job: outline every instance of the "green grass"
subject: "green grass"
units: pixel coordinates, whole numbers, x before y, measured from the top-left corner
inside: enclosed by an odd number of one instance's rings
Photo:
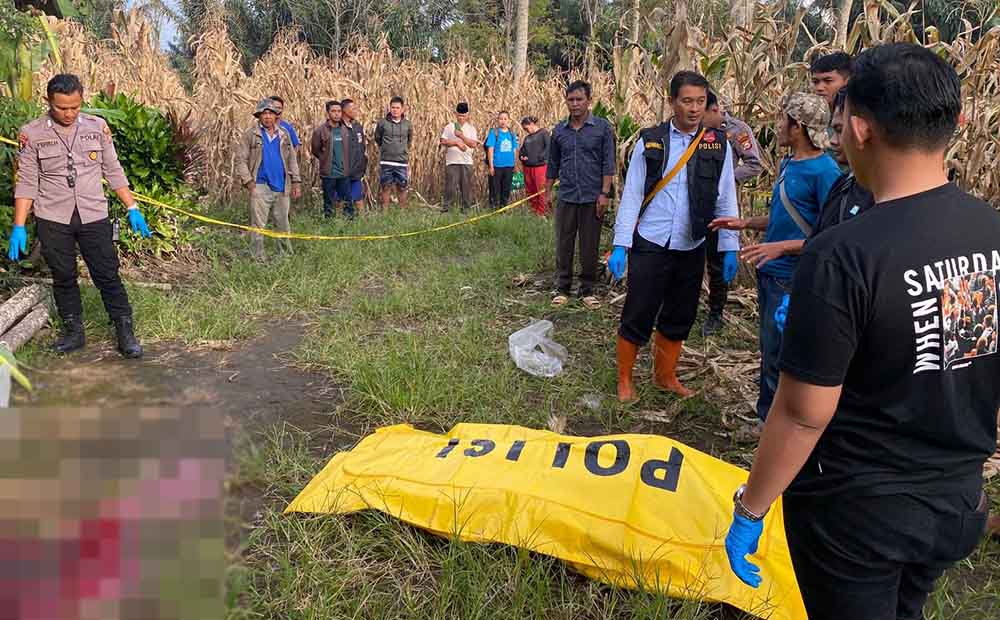
[[[341,417],[363,433],[381,425],[404,422],[440,432],[461,421],[545,426],[549,417],[564,417],[572,434],[637,431],[665,433],[743,466],[753,444],[716,434],[721,427],[718,398],[695,398],[681,403],[648,387],[648,358],[643,353],[636,374],[643,396],[638,406],[621,406],[615,401],[614,336],[619,308],[590,313],[576,302],[555,311],[549,305],[549,282],[539,289],[512,287],[515,274],[550,273],[554,255],[551,222],[513,213],[471,226],[404,240],[367,242],[297,242],[295,256],[259,266],[248,259],[246,239],[207,228],[200,241],[211,263],[184,291],[130,289],[141,338],[187,342],[245,338],[266,332],[269,324],[295,319],[306,325],[302,344],[292,353],[298,364],[326,372],[346,389]],[[375,512],[348,516],[283,516],[281,510],[329,458],[309,450],[309,433],[283,425],[247,436],[240,445],[232,488],[262,495],[261,518],[252,525],[229,574],[230,618],[326,619],[331,618],[424,619],[523,618],[556,619],[667,618],[693,620],[741,617],[714,605],[669,600],[657,594],[620,590],[585,580],[557,561],[505,546],[471,544],[439,539]],[[1000,604],[1000,543],[990,542],[948,573],[927,608],[932,620],[996,618]],[[553,379],[535,378],[515,368],[507,353],[507,336],[534,318],[549,318],[556,324],[555,338],[572,352],[564,373]],[[416,230],[461,218],[418,210],[402,213],[395,210],[350,224],[299,216],[292,219],[295,230],[342,234]],[[673,412],[670,426],[646,422],[638,415],[642,410]],[[84,289],[87,317],[101,317],[100,301],[94,289]],[[724,346],[747,349],[756,344],[731,335]],[[601,400],[595,409],[580,402],[595,395]]]

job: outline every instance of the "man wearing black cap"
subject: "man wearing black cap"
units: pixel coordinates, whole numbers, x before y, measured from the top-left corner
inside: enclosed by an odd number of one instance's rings
[[[478,135],[475,127],[469,123],[469,104],[461,101],[456,107],[456,121],[447,125],[443,130],[440,140],[440,145],[446,148],[445,203],[442,211],[447,212],[453,204],[459,203],[464,213],[472,204],[472,175],[474,150],[479,146]]]

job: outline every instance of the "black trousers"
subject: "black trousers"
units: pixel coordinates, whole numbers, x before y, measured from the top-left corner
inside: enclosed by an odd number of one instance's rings
[[[94,284],[99,290],[108,315],[112,320],[131,316],[132,312],[125,288],[119,276],[119,262],[117,250],[114,244],[112,223],[108,218],[82,225],[78,210],[74,210],[71,221],[68,225],[37,218],[37,233],[42,246],[42,254],[52,272],[54,297],[60,317],[82,316],[82,306],[78,283],[77,254],[77,244]]]
[[[696,319],[701,283],[705,267],[705,244],[688,251],[669,250],[646,240],[636,233],[629,254],[627,286],[627,295],[621,318],[620,335],[628,341],[641,346],[649,340],[655,323],[656,330],[669,340],[680,341],[686,340]]]
[[[723,254],[718,251],[719,232],[715,231],[709,233],[705,242],[707,257],[707,269],[709,277],[709,295],[708,300],[710,312],[721,315],[727,300],[728,292],[728,286],[723,277]]]
[[[814,498],[785,494],[783,501],[785,531],[798,584],[810,620],[922,620],[924,605],[937,580],[950,565],[964,558],[976,548],[985,530],[988,504],[980,489],[959,494],[930,496],[900,495],[873,497],[845,496]]]
[[[495,209],[501,208],[509,203],[512,186],[512,180],[514,171],[513,167],[494,168],[494,175],[490,178],[491,190],[490,194],[491,206]]]
[[[578,238],[581,269],[578,294],[583,297],[592,294],[597,279],[598,255],[602,222],[596,218],[596,203],[573,203],[558,201],[555,214],[557,288],[560,293],[569,294],[571,290],[574,264],[574,251]]]

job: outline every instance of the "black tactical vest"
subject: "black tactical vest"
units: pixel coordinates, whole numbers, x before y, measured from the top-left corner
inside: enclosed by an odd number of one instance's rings
[[[705,127],[705,133],[694,154],[688,162],[686,167],[692,240],[698,241],[708,234],[708,224],[715,218],[719,184],[725,160],[727,139],[723,131]],[[655,186],[666,173],[666,165],[669,159],[670,142],[669,138],[670,122],[668,121],[654,127],[645,129],[640,132],[640,138],[643,142],[646,173],[644,188],[644,196],[648,196]]]

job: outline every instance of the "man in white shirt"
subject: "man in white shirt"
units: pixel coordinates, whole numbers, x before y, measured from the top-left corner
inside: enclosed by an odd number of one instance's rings
[[[443,211],[447,212],[453,204],[459,203],[463,213],[472,205],[472,186],[473,152],[479,145],[476,128],[469,123],[469,104],[461,101],[456,107],[456,121],[447,125],[441,134],[440,145],[446,147],[445,203]]]
[[[697,315],[697,306],[706,259],[705,240],[713,217],[738,213],[732,151],[724,131],[703,126],[709,85],[705,77],[691,71],[680,71],[671,79],[669,102],[675,114],[670,121],[642,131],[633,152],[615,224],[614,248],[608,264],[613,276],[621,279],[628,264],[628,287],[617,343],[619,401],[625,402],[637,399],[632,374],[639,347],[647,343],[655,327],[654,354],[654,385],[685,398],[693,394],[677,379],[676,368],[681,350]],[[738,233],[727,231],[719,236],[718,251],[723,254],[723,278],[728,283],[737,273],[739,242]]]

